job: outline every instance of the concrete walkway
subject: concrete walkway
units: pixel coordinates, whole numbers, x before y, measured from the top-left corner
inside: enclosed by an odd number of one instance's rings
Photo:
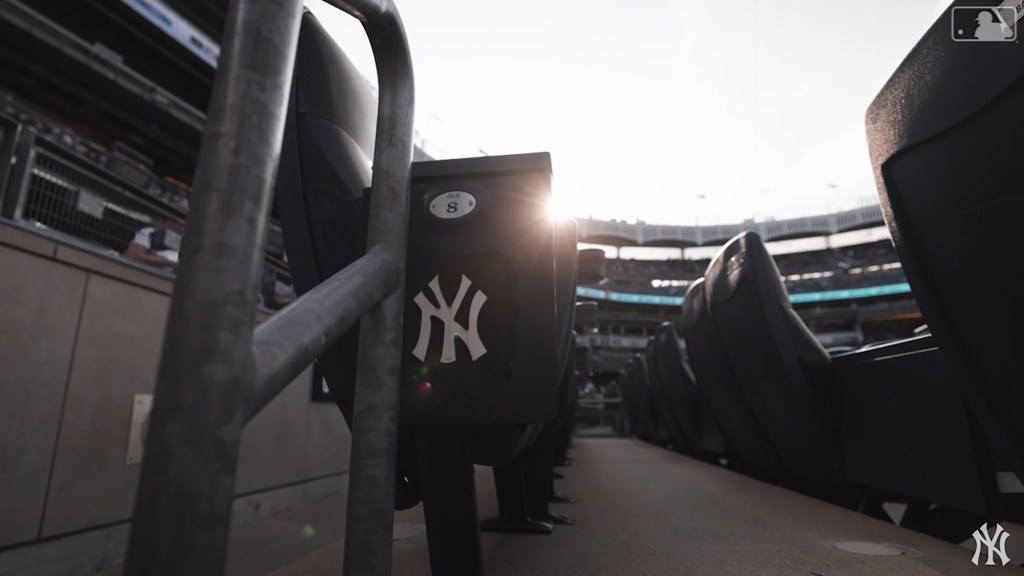
[[[555,511],[577,518],[578,526],[557,528],[553,536],[483,535],[488,576],[560,575],[569,576],[681,575],[685,574],[821,576],[1024,574],[1016,565],[974,567],[970,550],[818,501],[634,440],[610,438],[576,439],[572,466],[562,469],[567,479],[559,481],[559,489],[577,498],[577,504],[555,506]],[[236,530],[232,535],[229,576],[300,576],[340,575],[343,553],[344,497],[336,496]],[[405,576],[430,575],[421,507],[397,514],[393,573]],[[490,469],[480,468],[477,476],[481,516],[497,512]],[[839,547],[861,550],[872,554],[845,551]]]

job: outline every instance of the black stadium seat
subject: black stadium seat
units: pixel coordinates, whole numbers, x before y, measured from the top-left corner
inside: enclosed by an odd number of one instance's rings
[[[836,427],[830,420],[830,357],[792,308],[776,264],[756,233],[744,232],[729,241],[711,262],[706,272],[705,291],[714,324],[747,405],[784,464],[787,480],[792,487],[827,497],[845,497],[847,487],[842,470]]]
[[[695,453],[698,442],[693,420],[690,416],[686,398],[682,395],[673,381],[673,375],[668,374],[667,360],[661,349],[663,343],[654,338],[649,341],[646,352],[649,382],[655,409],[661,422],[664,424],[671,447],[677,451],[688,454]]]
[[[650,430],[649,405],[647,399],[646,392],[638,381],[639,367],[635,359],[630,359],[623,368],[620,379],[623,404],[631,434],[646,441],[651,437]]]
[[[553,487],[553,429],[562,426],[571,412],[569,387],[574,386],[575,335],[572,329],[575,322],[575,291],[577,272],[577,223],[571,219],[555,227],[555,280],[558,298],[555,321],[561,330],[557,337],[558,354],[561,364],[558,411],[547,424],[516,427],[498,425],[477,427],[474,439],[474,457],[478,463],[495,464],[493,472],[499,504],[499,517],[482,521],[481,528],[486,531],[526,533],[550,533],[552,529],[550,521],[563,519],[550,513],[548,505]],[[508,444],[499,440],[505,437],[520,445],[510,445],[505,455],[493,447]],[[516,456],[509,462],[505,461],[509,453]]]
[[[718,423],[713,414],[692,370],[689,359],[689,354],[685,341],[679,333],[673,328],[667,335],[669,340],[675,343],[675,348],[667,351],[668,355],[676,359],[682,368],[682,374],[686,387],[697,400],[698,404],[695,410],[698,420],[697,431],[699,435],[699,441],[698,448],[703,455],[717,459],[728,455],[727,445]]]
[[[307,11],[302,18],[297,55],[275,190],[275,199],[282,224],[285,246],[296,293],[302,295],[365,253],[367,202],[375,137],[377,101],[359,73],[313,15]],[[359,328],[357,323],[316,361],[342,414],[351,427]],[[414,438],[410,429],[406,426],[400,433],[396,497],[396,508],[403,509],[416,505],[420,500]]]
[[[545,194],[544,182],[550,180],[550,158],[545,154],[415,163],[412,172],[413,193],[421,196],[454,184],[453,179],[476,191],[481,206],[465,224],[446,228],[451,235],[442,240],[419,210],[410,216],[410,243],[407,282],[419,282],[405,294],[408,300],[427,287],[432,277],[440,277],[441,291],[453,294],[459,287],[456,266],[473,271],[473,288],[478,295],[487,287],[489,316],[481,316],[480,332],[491,331],[489,354],[478,363],[436,364],[431,394],[417,396],[419,390],[411,380],[402,387],[403,424],[399,441],[397,508],[413,507],[420,500],[413,423],[430,422],[475,424],[473,456],[479,464],[504,465],[535,438],[541,423],[553,417],[559,400],[558,380],[570,344],[574,295],[575,255],[574,231],[567,226],[561,246],[571,246],[572,252],[562,249],[557,265],[552,262],[555,239],[540,233],[548,220],[530,218],[540,205],[528,204]],[[377,105],[370,88],[312,14],[303,16],[275,195],[297,294],[305,293],[366,252],[366,190],[369,186]],[[500,412],[511,404],[492,394],[454,392],[463,375],[457,371],[478,371],[481,378],[501,378],[510,371],[532,371],[530,401],[517,400],[517,414],[497,421],[480,411],[471,415],[478,420],[453,420],[449,411],[465,418],[471,405]],[[341,411],[351,425],[359,327],[353,327],[317,362]],[[533,300],[551,299],[560,292],[559,317],[538,315],[522,315],[517,328],[546,335],[529,341],[543,348],[528,362],[510,356],[512,334],[498,332],[500,319],[517,312],[509,308],[517,298],[533,295]],[[458,250],[478,247],[458,240],[494,229],[485,223],[500,212],[507,229],[488,259]],[[406,319],[406,343],[416,342],[422,318],[415,316]],[[437,252],[431,252],[422,238],[437,238]],[[414,355],[404,354],[403,370],[409,369]],[[515,252],[517,248],[532,251],[528,259]],[[533,232],[528,239],[515,236],[524,229]],[[555,287],[556,265],[561,286]],[[415,310],[417,305],[407,301],[406,309]],[[529,267],[529,277],[517,267]],[[502,257],[508,266],[497,264]]]
[[[775,450],[768,442],[743,397],[711,318],[711,313],[705,297],[705,283],[703,277],[692,283],[685,295],[682,311],[683,332],[693,373],[711,412],[721,429],[734,467],[743,472],[768,481],[778,481],[782,475],[782,465]]]
[[[639,427],[641,422],[635,392],[630,381],[630,369],[628,363],[617,372],[617,381],[619,385],[620,395],[622,399],[622,410],[625,417],[625,426],[622,432],[624,435],[641,437]]]
[[[950,36],[949,14],[944,14],[916,45],[872,103],[867,114],[868,142],[883,211],[906,275],[929,328],[975,413],[993,437],[1008,437],[1013,453],[1007,464],[1024,479],[1024,421],[1019,414],[1024,405],[1024,335],[1024,302],[1019,285],[1012,280],[1023,261],[1017,230],[1024,215],[1024,188],[1020,168],[1024,153],[1024,48],[1020,42],[953,42]],[[954,7],[979,3],[955,2]]]
[[[675,428],[685,443],[680,449],[696,455],[713,455],[723,453],[716,423],[707,411],[706,404],[689,366],[684,362],[680,347],[680,342],[673,324],[665,322],[659,326],[652,341],[653,349],[651,370],[655,386],[661,389],[660,395],[667,421]]]
[[[561,384],[571,355],[577,250],[575,222],[556,227],[543,210],[550,198],[551,162],[547,153],[418,162],[412,165],[400,385],[401,404],[397,452],[395,508],[404,509],[423,501],[433,573],[480,573],[482,566],[473,464],[505,466],[530,447],[563,406]],[[316,19],[308,12],[303,16],[277,181],[276,198],[297,293],[302,295],[366,252],[367,210],[375,111],[372,91]],[[317,361],[336,402],[351,426],[359,330],[354,327]],[[534,484],[551,486],[549,476],[533,474]],[[535,461],[542,464],[546,452],[539,449]],[[524,497],[521,484],[512,494]]]
[[[646,386],[649,405],[652,418],[652,442],[660,446],[668,446],[672,441],[672,433],[659,405],[661,401],[655,390],[655,379],[648,355],[645,354],[638,357],[640,363],[642,376],[640,380]]]
[[[658,413],[656,406],[657,400],[653,393],[647,358],[642,354],[636,354],[630,361],[627,367],[630,373],[630,386],[638,401],[638,408],[641,414],[642,421],[639,427],[642,432],[641,437],[650,443],[663,446],[668,444],[669,438],[667,430]]]
[[[297,294],[305,293],[364,253],[366,208],[364,192],[370,185],[377,107],[375,99],[353,66],[314,17],[308,11],[303,17],[275,196],[281,218],[286,250]],[[357,326],[351,329],[318,362],[345,417],[350,423],[358,337]]]

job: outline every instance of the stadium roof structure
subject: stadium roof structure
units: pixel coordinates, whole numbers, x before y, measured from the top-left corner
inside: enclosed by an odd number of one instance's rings
[[[618,246],[685,247],[721,245],[741,232],[751,230],[757,232],[765,241],[776,241],[821,236],[885,225],[883,215],[878,204],[872,204],[833,213],[781,220],[750,221],[724,225],[693,226],[648,224],[641,222],[623,222],[587,219],[578,219],[580,242]]]

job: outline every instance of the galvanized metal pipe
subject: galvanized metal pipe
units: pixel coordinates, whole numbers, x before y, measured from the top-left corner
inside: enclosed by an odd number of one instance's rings
[[[329,278],[285,308],[277,312],[257,328],[252,346],[255,369],[254,387],[247,406],[246,421],[250,420],[279,394],[296,377],[358,320],[368,309],[397,288],[401,269],[395,257],[384,246],[377,246],[362,257]]]
[[[303,4],[295,0],[232,0],[197,169],[181,260],[167,326],[124,574],[129,576],[216,575],[224,571],[240,440],[253,371],[251,352],[265,229],[277,170]]]
[[[402,271],[398,288],[370,310],[360,323],[360,346],[354,406],[344,569],[345,576],[391,575],[391,562],[397,441],[405,267],[409,201],[409,176],[413,147],[414,81],[408,44],[400,16],[392,0],[327,0],[360,20],[368,36],[376,61],[379,89],[378,116],[373,167],[368,246],[384,245],[396,256]]]

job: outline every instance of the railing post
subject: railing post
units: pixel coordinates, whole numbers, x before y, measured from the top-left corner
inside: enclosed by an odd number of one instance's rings
[[[13,146],[14,164],[10,168],[5,182],[0,182],[0,186],[6,185],[6,189],[0,197],[0,216],[14,220],[22,220],[24,206],[28,190],[32,167],[35,161],[35,135],[29,130],[19,130]]]
[[[125,572],[128,576],[193,576],[222,574],[225,564],[240,439],[253,369],[251,353],[264,234],[277,170],[303,4],[296,0],[231,0],[224,40],[200,153],[179,271],[171,304],[136,503]]]
[[[360,345],[354,403],[344,565],[345,576],[390,576],[391,571],[401,355],[407,234],[409,211],[409,183],[413,143],[414,81],[408,44],[399,13],[391,0],[327,0],[362,21],[373,51],[378,74],[379,98],[367,247],[383,246],[398,260],[401,272],[397,289],[368,311],[360,326]]]

